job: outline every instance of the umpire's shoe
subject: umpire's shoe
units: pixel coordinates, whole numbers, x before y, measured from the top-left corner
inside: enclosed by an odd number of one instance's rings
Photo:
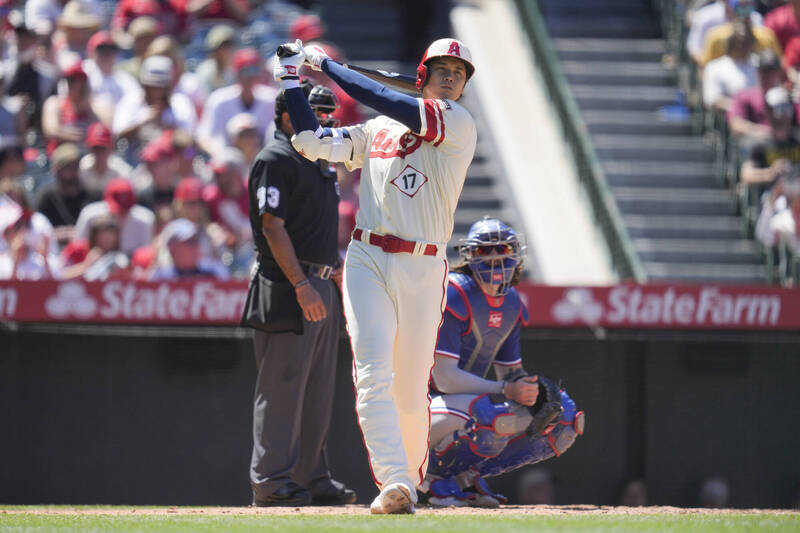
[[[358,498],[356,492],[348,488],[342,483],[327,477],[315,479],[311,484],[310,489],[313,505],[322,505],[326,506],[354,504]]]
[[[308,505],[312,502],[311,494],[306,489],[291,481],[283,485],[270,495],[264,498],[253,498],[253,506],[259,507],[276,506],[301,506]]]

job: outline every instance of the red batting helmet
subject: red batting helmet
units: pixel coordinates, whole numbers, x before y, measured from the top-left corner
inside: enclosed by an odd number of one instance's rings
[[[447,56],[458,58],[465,63],[467,80],[469,80],[475,70],[472,63],[471,54],[468,48],[459,40],[448,38],[435,40],[427,49],[421,60],[417,70],[417,76],[416,87],[421,90],[424,85],[427,78],[427,64],[432,58]]]

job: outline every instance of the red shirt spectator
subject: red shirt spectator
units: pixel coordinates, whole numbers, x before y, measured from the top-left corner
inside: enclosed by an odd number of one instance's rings
[[[236,242],[241,242],[251,238],[251,230],[249,224],[249,203],[246,178],[244,176],[243,159],[240,153],[234,149],[225,149],[221,155],[211,160],[210,164],[214,177],[214,182],[206,187],[203,192],[203,198],[209,207],[211,220],[221,225],[235,236]]]
[[[187,5],[187,0],[121,0],[117,5],[111,21],[111,28],[115,30],[127,30],[128,26],[132,20],[140,16],[151,16],[160,22],[160,34],[177,35],[183,35],[188,28]]]
[[[800,36],[800,25],[798,22],[798,15],[800,15],[800,0],[790,0],[786,5],[775,8],[768,13],[765,18],[765,26],[771,29],[774,33],[780,45],[782,50],[786,50],[787,45],[791,38],[796,36]]]
[[[247,0],[189,0],[187,10],[198,19],[229,20],[241,24],[245,24],[250,11],[250,2]]]

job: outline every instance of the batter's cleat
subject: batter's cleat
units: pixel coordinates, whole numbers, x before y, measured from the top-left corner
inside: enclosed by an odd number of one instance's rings
[[[370,507],[371,514],[415,514],[415,507],[410,495],[409,489],[404,485],[400,483],[394,483],[385,487],[373,501]]]

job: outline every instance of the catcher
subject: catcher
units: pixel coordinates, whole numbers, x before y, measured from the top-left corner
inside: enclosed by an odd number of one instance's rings
[[[446,310],[438,337],[431,383],[431,449],[427,475],[419,489],[433,506],[462,506],[495,507],[507,501],[502,495],[491,492],[483,478],[497,475],[562,454],[583,431],[584,412],[576,412],[575,404],[563,389],[544,376],[529,376],[522,367],[519,333],[520,323],[527,323],[527,311],[514,287],[521,273],[524,248],[514,230],[499,220],[486,217],[473,224],[458,253],[463,262],[449,274]],[[494,367],[497,380],[486,379],[490,367]]]

